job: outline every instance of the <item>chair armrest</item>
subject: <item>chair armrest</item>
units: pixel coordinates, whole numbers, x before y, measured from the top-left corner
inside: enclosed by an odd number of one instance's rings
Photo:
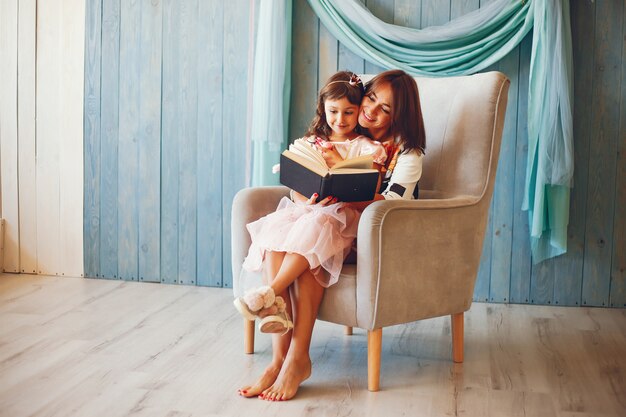
[[[233,200],[231,222],[231,256],[233,279],[233,289],[236,295],[239,289],[239,276],[242,264],[248,252],[251,242],[249,234],[247,230],[246,225],[274,211],[278,205],[281,198],[289,195],[289,188],[282,186],[274,186],[270,187],[255,187],[242,189],[235,196]]]
[[[447,199],[403,201],[389,200],[375,202],[365,209],[359,222],[358,237],[356,292],[357,306],[357,320],[359,327],[371,329],[466,311],[471,305],[475,281],[480,259],[489,206],[488,198],[461,196]]]

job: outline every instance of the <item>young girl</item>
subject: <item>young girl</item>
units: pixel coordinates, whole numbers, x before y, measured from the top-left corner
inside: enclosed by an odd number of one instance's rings
[[[293,327],[284,298],[288,297],[288,288],[306,269],[310,270],[320,285],[326,288],[337,282],[345,257],[349,253],[357,231],[360,210],[347,203],[338,202],[331,196],[314,205],[317,195],[313,195],[309,200],[292,190],[291,199],[283,198],[275,212],[247,225],[252,244],[243,265],[243,286],[251,289],[242,297],[235,299],[234,304],[243,316],[253,321],[261,310],[270,309],[270,315],[262,319],[259,325],[261,332],[273,333],[286,332]],[[320,92],[315,116],[305,137],[307,143],[321,151],[330,168],[340,160],[362,155],[372,155],[377,168],[385,163],[386,153],[381,144],[357,133],[359,110],[364,92],[363,84],[355,74],[343,71],[332,76]],[[268,253],[281,253],[282,263],[277,273],[273,276],[265,265]],[[253,277],[263,270],[265,271],[265,281],[272,284],[254,288]]]

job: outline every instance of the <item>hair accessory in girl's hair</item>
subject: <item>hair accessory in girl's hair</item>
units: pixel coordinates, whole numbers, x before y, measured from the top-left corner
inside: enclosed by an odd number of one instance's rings
[[[360,78],[357,74],[353,73],[351,76],[349,81],[347,82],[352,86],[359,86],[363,84],[361,79]]]
[[[362,81],[358,75],[354,73],[352,73],[349,80],[338,80],[332,81],[327,84],[328,85],[336,83],[348,83],[350,86],[355,87],[362,89],[364,88],[363,85]]]

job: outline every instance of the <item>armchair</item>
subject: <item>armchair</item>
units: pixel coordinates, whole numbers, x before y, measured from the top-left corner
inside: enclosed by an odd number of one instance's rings
[[[368,390],[379,390],[380,363],[383,327],[450,314],[452,323],[453,361],[463,362],[463,333],[464,313],[471,305],[494,184],[506,108],[509,80],[499,71],[466,76],[443,78],[417,78],[427,138],[422,177],[420,181],[420,199],[412,201],[378,201],[365,208],[359,223],[357,261],[355,265],[344,265],[339,282],[326,290],[318,315],[319,319],[351,327],[359,327],[368,330]],[[234,198],[232,212],[232,266],[235,291],[239,285],[239,273],[251,241],[244,225],[274,210],[281,198],[289,193],[286,187],[260,187],[241,190]],[[252,353],[254,349],[254,322],[245,322],[245,352]]]

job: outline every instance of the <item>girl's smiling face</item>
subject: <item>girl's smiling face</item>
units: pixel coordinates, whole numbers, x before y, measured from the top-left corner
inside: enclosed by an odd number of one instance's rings
[[[373,138],[379,140],[389,129],[391,122],[391,105],[393,96],[390,84],[386,83],[379,86],[376,90],[372,90],[363,98],[358,119],[358,123],[369,131]]]
[[[333,136],[337,135],[341,137],[351,135],[358,124],[359,106],[351,103],[349,101],[346,97],[344,97],[336,100],[328,99],[324,102],[324,107],[326,122],[333,132]]]

